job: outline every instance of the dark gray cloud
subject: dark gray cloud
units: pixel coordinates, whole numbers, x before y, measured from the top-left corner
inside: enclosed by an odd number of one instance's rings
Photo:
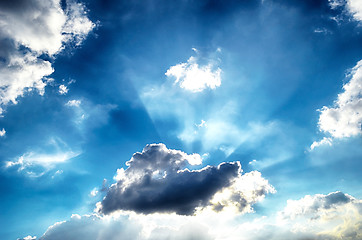
[[[237,178],[241,171],[239,162],[223,163],[218,166],[208,166],[202,169],[191,171],[187,169],[181,169],[189,163],[193,163],[200,156],[196,155],[188,155],[180,151],[167,149],[164,144],[152,144],[146,146],[141,153],[135,153],[132,158],[127,164],[129,167],[125,170],[118,171],[118,182],[110,187],[106,196],[101,203],[100,213],[108,214],[117,210],[130,210],[141,213],[168,212],[173,212],[184,215],[191,215],[197,207],[204,207],[209,205],[209,202],[215,193],[232,184],[233,180]]]

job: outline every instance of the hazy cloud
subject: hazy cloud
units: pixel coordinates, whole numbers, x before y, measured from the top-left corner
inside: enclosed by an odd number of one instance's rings
[[[15,168],[18,172],[22,172],[26,173],[29,177],[39,177],[43,175],[53,169],[59,164],[64,163],[80,154],[80,152],[75,152],[69,149],[67,145],[59,139],[51,139],[44,147],[47,151],[41,149],[37,149],[33,151],[29,151],[12,161],[5,161],[5,168],[8,169]],[[55,174],[61,173],[59,170]]]

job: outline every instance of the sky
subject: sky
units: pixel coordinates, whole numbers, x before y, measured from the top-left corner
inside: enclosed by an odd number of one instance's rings
[[[0,6],[0,238],[20,240],[127,240],[178,239],[233,240],[289,239],[354,240],[362,239],[362,22],[362,2],[358,0],[174,0],[128,0],[1,0]]]

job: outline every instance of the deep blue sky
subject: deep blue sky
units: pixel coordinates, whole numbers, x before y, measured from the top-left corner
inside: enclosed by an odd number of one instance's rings
[[[41,236],[51,224],[69,219],[72,214],[89,214],[108,192],[99,190],[110,186],[117,169],[124,168],[135,152],[140,152],[147,144],[162,143],[169,149],[176,149],[189,154],[196,153],[203,157],[202,166],[187,166],[192,170],[209,165],[216,166],[223,162],[240,161],[244,174],[256,170],[275,188],[276,193],[266,195],[264,200],[254,205],[254,213],[247,213],[242,222],[261,216],[273,216],[285,207],[288,199],[302,199],[305,195],[324,194],[340,191],[358,199],[362,199],[361,180],[362,163],[361,117],[357,118],[359,128],[353,128],[353,134],[339,137],[328,131],[320,131],[321,107],[337,108],[336,101],[344,86],[355,76],[362,81],[352,70],[362,58],[362,20],[350,6],[355,0],[349,0],[334,8],[331,1],[309,1],[255,0],[233,1],[203,0],[199,1],[169,1],[159,0],[137,1],[81,1],[86,13],[75,15],[94,24],[82,33],[75,31],[71,34],[80,38],[62,40],[57,52],[53,54],[46,47],[39,52],[32,41],[40,41],[32,32],[38,31],[36,27],[25,37],[15,30],[21,25],[0,25],[1,56],[0,81],[3,89],[30,76],[13,77],[11,62],[17,55],[24,59],[27,53],[35,54],[36,58],[51,62],[54,73],[40,75],[41,81],[47,81],[42,95],[33,84],[16,96],[17,103],[4,101],[9,91],[1,92],[3,116],[0,120],[0,129],[7,131],[0,138],[0,213],[0,239],[14,239],[29,236]],[[171,76],[164,75],[174,65],[191,63],[190,56],[196,63],[199,71],[204,71],[208,65],[213,74],[220,68],[220,85],[196,91],[184,88]],[[5,2],[0,4],[0,19],[10,21],[7,16],[31,14],[32,8],[24,5],[24,1]],[[72,12],[67,11],[75,2],[62,1],[62,13],[71,18]],[[34,1],[33,7],[42,10],[61,5],[56,0],[53,5],[41,8],[40,1]],[[357,104],[351,112],[341,113],[348,119],[353,113],[362,115]],[[50,18],[45,17],[38,27],[51,28]],[[320,142],[325,137],[331,141],[311,149],[312,142]],[[60,84],[66,86],[68,91],[62,95],[59,91]],[[94,197],[89,194],[95,187],[100,192]],[[22,155],[28,165],[18,162]],[[57,154],[66,157],[56,162]],[[361,95],[357,95],[353,101],[361,100]],[[44,161],[36,161],[43,155]]]

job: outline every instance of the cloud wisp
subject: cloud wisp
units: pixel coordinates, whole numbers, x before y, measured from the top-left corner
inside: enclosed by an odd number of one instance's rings
[[[33,177],[38,177],[42,176],[55,168],[60,164],[64,163],[77,156],[80,155],[80,152],[75,152],[69,149],[67,145],[59,139],[51,139],[47,145],[50,149],[50,151],[45,151],[37,150],[29,151],[25,153],[16,159],[12,161],[5,161],[5,169],[15,169],[19,172],[24,173],[28,176]],[[58,171],[55,173],[59,174],[63,171]]]

